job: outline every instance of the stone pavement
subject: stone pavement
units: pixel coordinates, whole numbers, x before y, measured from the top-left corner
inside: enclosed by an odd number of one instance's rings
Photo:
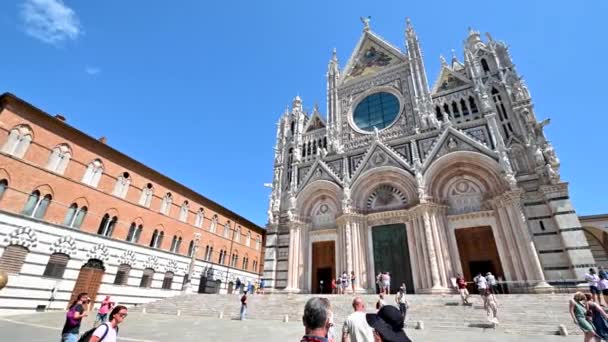
[[[303,333],[303,325],[299,322],[289,322],[254,320],[239,321],[232,319],[223,319],[204,317],[193,317],[135,313],[133,311],[127,318],[120,330],[120,341],[142,342],[147,341],[181,341],[253,341],[260,340],[272,342],[298,341]],[[27,341],[36,342],[59,341],[60,330],[64,322],[65,312],[51,312],[22,315],[0,317],[0,330],[2,334],[1,341]],[[413,341],[426,341],[431,342],[448,341],[485,342],[489,341],[504,342],[518,342],[528,341],[543,342],[556,341],[561,342],[580,341],[583,336],[557,336],[541,335],[529,336],[513,334],[507,334],[489,329],[480,329],[476,331],[453,331],[411,330],[406,331]],[[92,314],[83,325],[82,333],[92,326],[93,316]]]

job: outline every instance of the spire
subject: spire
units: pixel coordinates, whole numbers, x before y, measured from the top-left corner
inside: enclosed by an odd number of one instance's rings
[[[338,61],[336,48],[333,48],[332,52],[332,56],[328,64],[328,75],[331,76],[335,76],[339,75],[339,65]]]
[[[292,109],[299,109],[301,112],[302,108],[302,101],[298,94],[294,99],[292,103]]]
[[[457,63],[458,63],[458,58],[457,60],[456,54],[454,49],[451,49],[451,53],[452,57],[451,62],[452,64]]]
[[[411,21],[409,17],[407,17],[406,20],[406,30],[407,36],[408,38],[417,36],[416,35],[416,34],[413,27],[411,23]]]
[[[446,60],[444,56],[442,55],[440,55],[440,62],[442,67],[447,67],[448,65]]]
[[[364,24],[364,28],[363,31],[366,32],[370,30],[370,24],[371,16],[367,16],[369,17],[360,17],[361,22]]]

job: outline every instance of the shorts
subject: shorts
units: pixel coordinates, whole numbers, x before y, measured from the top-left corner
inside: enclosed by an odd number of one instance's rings
[[[591,286],[589,287],[590,289],[591,294],[599,294],[600,292],[598,288],[596,287],[598,286]]]
[[[604,289],[603,288],[602,293],[604,296],[608,296],[608,289]]]
[[[106,312],[105,314],[97,313],[96,320],[98,320],[102,322],[103,323],[105,323],[108,315]]]

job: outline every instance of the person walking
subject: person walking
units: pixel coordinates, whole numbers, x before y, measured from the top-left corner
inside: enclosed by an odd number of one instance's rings
[[[116,342],[119,328],[118,327],[126,318],[128,314],[127,307],[122,305],[117,305],[111,312],[109,316],[109,321],[100,325],[100,326],[95,329],[91,337],[88,341],[93,342]]]
[[[406,299],[406,292],[404,287],[403,286],[399,288],[399,290],[396,295],[395,300],[399,307],[399,310],[402,316],[402,318],[405,322],[406,317],[406,313],[408,308],[408,303]]]
[[[598,272],[599,277],[598,286],[598,291],[601,293],[597,296],[599,297],[598,304],[602,305],[602,297],[605,304],[606,305],[608,305],[608,278],[606,278],[606,272]]]
[[[477,274],[477,275],[474,279],[474,281],[475,283],[479,294],[483,296],[484,293],[486,288],[487,288],[487,282],[486,278],[482,276],[481,272]]]
[[[461,297],[462,303],[463,305],[467,305],[469,304],[468,300],[469,294],[467,287],[466,282],[464,278],[461,274],[457,274],[456,283]]]
[[[388,305],[383,307],[375,314],[371,313],[366,315],[366,320],[369,326],[373,328],[374,341],[379,342],[412,342],[405,333],[404,328],[405,324],[400,315],[399,311],[394,306]]]
[[[305,333],[300,342],[328,342],[327,336],[331,328],[331,321],[332,317],[331,306],[329,300],[325,298],[313,297],[306,302],[302,319],[305,329]]]
[[[383,289],[382,284],[382,274],[380,271],[376,277],[376,293],[379,294],[381,293]]]
[[[356,277],[354,271],[351,271],[350,281],[351,283],[352,293],[355,294],[355,285]]]
[[[598,337],[594,330],[592,323],[587,320],[586,315],[588,308],[586,298],[584,294],[580,292],[576,292],[573,297],[569,302],[569,311],[572,318],[575,324],[583,331],[584,335],[584,342],[599,341]]]
[[[498,285],[497,281],[495,277],[491,272],[487,272],[486,276],[485,278],[489,288],[492,290],[493,294],[498,294]]]
[[[241,300],[240,319],[241,320],[245,320],[246,316],[247,308],[247,292],[245,292],[241,297],[240,302]]]
[[[346,294],[347,290],[347,289],[349,286],[349,277],[346,271],[344,271],[341,277],[342,290],[342,294]]]
[[[601,306],[597,303],[591,301],[591,294],[585,294],[588,309],[587,314],[587,318],[589,321],[589,313],[591,313],[591,322],[594,328],[594,332],[603,340],[608,340],[608,315]],[[600,276],[603,274],[598,272]]]
[[[599,298],[599,293],[598,284],[599,280],[600,280],[595,271],[593,268],[590,268],[588,273],[586,274],[585,275],[585,279],[588,283],[589,288],[592,296],[592,300],[598,302]]]
[[[373,342],[373,333],[371,327],[367,324],[365,310],[365,305],[363,300],[360,296],[353,299],[352,305],[354,312],[349,315],[344,322],[342,332],[342,342]]]
[[[62,332],[62,342],[77,342],[82,319],[88,316],[88,306],[90,303],[90,299],[87,293],[80,293],[76,298],[76,300],[71,304],[67,313],[66,314],[66,320],[63,327]]]
[[[341,275],[339,276],[338,276],[336,280],[337,290],[337,294],[342,294],[342,279]]]
[[[380,310],[385,304],[384,298],[384,294],[382,293],[380,293],[379,296],[379,298],[376,304],[376,310]]]
[[[498,324],[497,314],[498,304],[496,298],[494,294],[490,288],[485,288],[482,294],[483,299],[484,307],[486,311],[488,319],[494,326]]]
[[[235,292],[237,296],[240,294],[240,290],[242,285],[240,278],[237,277],[237,278],[235,282]]]
[[[260,294],[265,294],[265,282],[264,278],[261,278],[260,283]]]
[[[332,278],[331,285],[331,294],[337,294],[337,288],[336,279],[334,278]]]
[[[385,290],[387,295],[390,294],[391,278],[390,274],[387,270],[385,280],[385,286],[386,290]]]
[[[99,324],[105,323],[107,319],[108,314],[111,310],[115,303],[111,301],[110,300],[110,296],[106,296],[104,300],[102,302],[95,319],[94,326],[98,326],[97,322],[99,322]]]

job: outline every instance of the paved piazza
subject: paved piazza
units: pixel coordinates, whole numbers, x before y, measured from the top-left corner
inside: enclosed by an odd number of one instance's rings
[[[303,333],[303,326],[298,322],[289,322],[250,320],[243,321],[202,317],[182,317],[152,314],[130,313],[125,324],[121,325],[119,341],[231,341],[258,340],[282,342],[287,341],[298,341]],[[0,317],[0,329],[2,333],[2,341],[26,341],[37,342],[59,340],[59,331],[63,324],[64,312],[46,313]],[[479,329],[479,331],[454,331],[408,330],[408,335],[415,341],[458,341],[477,342],[498,341],[502,342],[531,341],[557,341],[564,342],[581,340],[583,336],[526,336],[507,334],[496,331]],[[92,325],[93,318],[91,315],[83,326],[83,332]]]

